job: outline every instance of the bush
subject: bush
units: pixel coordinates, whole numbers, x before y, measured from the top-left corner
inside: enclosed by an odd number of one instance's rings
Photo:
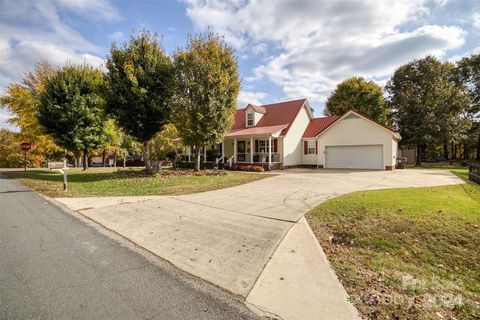
[[[253,165],[249,165],[235,164],[231,166],[230,165],[229,170],[235,171],[239,171],[258,172],[264,172],[265,170],[263,166]]]

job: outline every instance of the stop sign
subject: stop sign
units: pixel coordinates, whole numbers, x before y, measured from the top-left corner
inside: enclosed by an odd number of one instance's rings
[[[25,152],[30,150],[31,148],[31,144],[27,142],[24,142],[20,144],[20,146],[21,150],[25,151]]]

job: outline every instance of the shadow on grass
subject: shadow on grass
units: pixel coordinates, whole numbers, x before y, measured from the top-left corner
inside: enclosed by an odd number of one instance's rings
[[[125,174],[116,172],[79,172],[68,172],[67,175],[68,182],[75,183],[84,183],[102,181],[108,180],[129,179],[137,177],[144,177],[146,176]],[[27,179],[42,181],[63,182],[63,176],[61,173],[54,171],[29,171],[25,172],[9,172],[4,174],[12,178]]]

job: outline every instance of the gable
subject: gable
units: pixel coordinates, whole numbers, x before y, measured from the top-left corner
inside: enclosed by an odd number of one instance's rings
[[[364,122],[372,126],[381,131],[386,132],[391,135],[397,140],[401,140],[401,136],[397,132],[390,128],[354,110],[350,110],[341,116],[337,116],[335,120],[334,120],[329,124],[324,127],[316,136],[318,136],[329,130],[331,130],[335,127],[339,125],[340,122],[345,121],[356,121]],[[316,118],[319,119],[325,119],[329,117],[323,118]],[[317,119],[312,119],[315,120]]]
[[[277,103],[259,106],[255,106],[261,110],[265,110],[265,112],[254,127],[265,127],[278,126],[282,125],[286,127],[281,132],[282,136],[286,135],[291,125],[302,108],[309,108],[308,103],[305,99],[296,100]],[[245,108],[236,110],[234,122],[230,130],[233,131],[247,128],[246,123],[246,113],[251,110],[255,109],[253,105],[249,105]]]
[[[368,135],[373,132],[379,135],[387,135],[396,139],[400,141],[401,137],[398,133],[382,124],[379,123],[358,112],[351,110],[346,113],[335,121],[328,127],[319,134],[320,135],[327,134],[330,130],[335,132],[339,130],[346,135]]]

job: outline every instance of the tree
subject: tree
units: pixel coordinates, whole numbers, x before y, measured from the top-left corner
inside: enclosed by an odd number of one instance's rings
[[[325,113],[328,115],[342,115],[351,109],[359,111],[373,119],[387,125],[389,119],[390,111],[387,107],[382,88],[372,81],[368,81],[361,77],[352,77],[341,82],[328,98],[326,104],[326,108]]]
[[[121,145],[121,148],[119,149],[120,153],[119,155],[123,157],[123,167],[127,166],[126,165],[126,157],[129,155],[137,155],[141,154],[144,150],[142,144],[132,137],[126,134],[124,134]]]
[[[178,146],[175,142],[179,135],[176,127],[172,124],[167,124],[161,132],[157,133],[152,140],[149,146],[150,150],[149,151],[152,159],[160,160],[164,160],[168,158],[174,151],[175,153]],[[175,160],[174,158],[170,160]]]
[[[44,91],[41,95],[38,116],[38,120],[47,134],[51,135],[56,144],[72,152],[83,151],[84,158],[83,165],[85,171],[88,166],[88,150],[102,146],[105,140],[104,128],[106,119],[104,110],[105,102],[103,95],[105,86],[102,72],[87,65],[68,65],[57,71],[54,75],[47,78]]]
[[[173,121],[178,130],[184,144],[193,146],[196,160],[195,170],[200,170],[200,150],[202,146],[221,142],[231,126],[236,108],[236,102],[240,87],[237,60],[232,49],[215,34],[209,33],[205,35],[190,36],[186,48],[177,50],[174,55],[174,61],[176,92],[172,103],[173,111]]]
[[[461,81],[465,84],[469,91],[472,101],[472,103],[468,111],[475,123],[470,135],[471,139],[470,143],[474,143],[476,146],[476,160],[480,162],[480,53],[462,58],[457,65],[457,74]]]
[[[15,167],[19,167],[23,162],[23,152],[20,150],[19,145],[21,142],[20,133],[15,132],[5,129],[0,129],[0,167],[6,168]]]
[[[11,112],[13,116],[9,119],[9,123],[20,129],[20,133],[16,136],[19,141],[23,141],[30,142],[33,147],[29,153],[29,157],[32,166],[40,166],[44,161],[64,153],[64,151],[55,144],[52,138],[44,133],[37,119],[39,104],[39,95],[43,92],[46,79],[55,73],[55,68],[44,61],[42,61],[35,66],[35,70],[24,75],[21,83],[13,83],[9,84],[0,100],[0,104],[5,108]]]
[[[125,139],[125,133],[117,125],[114,119],[110,118],[106,122],[104,129],[105,134],[106,138],[105,144],[101,147],[103,148],[102,155],[102,162],[105,167],[105,157],[107,152],[113,152],[114,157],[113,161],[114,163],[114,167],[116,167],[117,160],[117,156],[121,156],[126,155],[126,151],[122,147],[123,140]]]
[[[165,54],[158,41],[158,36],[143,30],[140,34],[131,36],[129,43],[125,43],[120,47],[112,43],[110,53],[106,63],[108,71],[106,78],[108,85],[108,99],[107,110],[117,121],[118,125],[124,129],[125,133],[132,136],[142,143],[144,147],[145,170],[150,171],[150,158],[148,152],[148,143],[153,137],[158,132],[169,122],[170,108],[169,99],[172,93],[172,65],[170,59]]]
[[[464,86],[455,80],[453,69],[451,63],[442,63],[432,56],[428,56],[423,59],[415,60],[397,69],[392,77],[388,82],[386,88],[390,98],[389,102],[394,110],[394,118],[402,136],[402,141],[404,145],[417,146],[417,165],[421,165],[421,149],[422,145],[434,146],[433,151],[436,157],[436,144],[454,139],[456,134],[468,131],[470,124],[462,115],[469,104],[469,99]]]

